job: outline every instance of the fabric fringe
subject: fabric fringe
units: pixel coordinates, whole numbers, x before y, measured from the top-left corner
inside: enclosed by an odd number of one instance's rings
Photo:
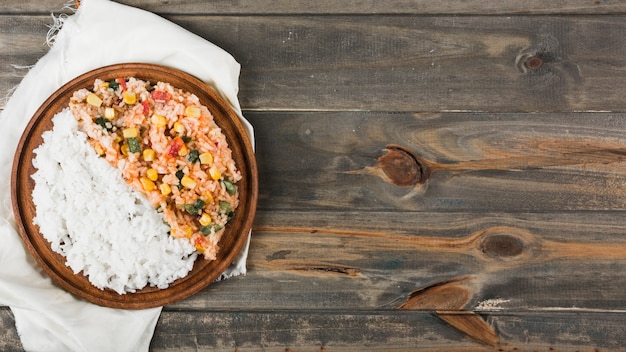
[[[46,35],[46,43],[49,47],[53,46],[57,35],[63,26],[64,23],[70,15],[63,13],[56,16],[52,13],[51,15],[53,23],[47,26],[49,29]],[[79,5],[79,1],[72,0],[68,0],[63,6],[60,10],[68,10],[73,13],[75,13]]]

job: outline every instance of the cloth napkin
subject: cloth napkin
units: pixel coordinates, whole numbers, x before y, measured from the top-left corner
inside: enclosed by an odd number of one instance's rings
[[[56,286],[27,253],[17,232],[10,197],[10,174],[14,153],[19,139],[30,118],[47,97],[62,85],[80,74],[105,65],[128,62],[144,62],[164,65],[179,69],[197,77],[216,89],[230,103],[245,125],[254,145],[252,126],[243,118],[237,97],[240,65],[226,52],[213,44],[154,14],[106,0],[84,0],[74,14],[57,19],[62,28],[53,35],[54,42],[49,52],[32,67],[14,92],[0,116],[0,199],[0,305],[8,305],[14,314],[18,333],[26,351],[147,351],[162,307],[143,310],[124,310],[101,307],[77,298]],[[246,273],[247,244],[243,251],[221,278]]]

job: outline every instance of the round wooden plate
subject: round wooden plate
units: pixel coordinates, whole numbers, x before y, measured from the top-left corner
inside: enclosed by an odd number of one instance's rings
[[[36,112],[27,126],[18,145],[12,168],[12,203],[19,232],[29,252],[48,275],[59,285],[69,292],[98,305],[127,309],[142,309],[169,304],[187,297],[201,290],[217,279],[222,272],[232,263],[246,242],[255,215],[258,192],[257,166],[251,143],[245,130],[238,117],[226,102],[213,90],[197,78],[175,69],[158,65],[138,63],[129,63],[102,67],[86,73],[65,84],[48,98]],[[234,159],[244,178],[238,182],[240,204],[234,217],[229,223],[221,240],[217,260],[207,261],[202,258],[197,259],[191,272],[185,277],[175,281],[166,289],[147,287],[134,293],[121,295],[112,290],[101,290],[92,285],[82,273],[75,274],[65,263],[65,257],[53,251],[32,220],[36,212],[31,194],[35,184],[31,177],[36,170],[32,164],[33,152],[42,142],[42,133],[51,129],[53,116],[66,107],[73,92],[82,88],[92,88],[96,77],[106,81],[121,77],[131,76],[152,82],[163,81],[198,96],[202,104],[208,107],[227,139]]]

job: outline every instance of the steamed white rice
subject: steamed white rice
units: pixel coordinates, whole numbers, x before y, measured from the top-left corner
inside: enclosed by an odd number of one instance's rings
[[[43,144],[35,150],[34,166],[39,170],[33,175],[35,186],[32,194],[36,210],[35,224],[39,226],[41,234],[50,242],[53,250],[65,256],[67,265],[76,273],[82,272],[93,285],[101,289],[109,288],[121,294],[138,290],[150,285],[163,289],[176,279],[186,276],[192,268],[197,256],[194,246],[185,238],[176,239],[168,234],[170,228],[163,222],[163,218],[144,196],[125,182],[119,172],[104,159],[98,156],[87,140],[87,135],[79,130],[77,121],[68,108],[53,117],[54,128],[43,134]]]

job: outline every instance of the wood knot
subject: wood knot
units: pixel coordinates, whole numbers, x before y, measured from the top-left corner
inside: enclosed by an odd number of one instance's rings
[[[425,182],[428,176],[428,168],[420,158],[409,150],[403,147],[395,145],[389,145],[386,149],[387,153],[378,158],[376,167],[382,170],[387,181],[397,186],[410,188]]]
[[[518,237],[508,234],[494,234],[496,235],[491,235],[484,238],[480,245],[481,251],[487,255],[495,257],[512,257],[520,255],[524,250],[524,242]]]
[[[511,227],[493,227],[480,232],[476,233],[476,249],[486,257],[491,259],[512,260],[516,261],[525,259],[529,256],[535,255],[541,248],[540,239],[532,233],[522,229]]]
[[[463,282],[466,278],[454,279],[449,281],[439,282],[427,287],[419,289],[410,293],[408,299],[397,308],[401,310],[438,310],[442,311],[455,310],[461,310],[468,302],[472,295],[468,287],[463,286]]]
[[[536,72],[540,70],[544,65],[546,63],[546,59],[545,55],[535,52],[526,52],[520,54],[516,59],[516,65],[518,69],[521,73],[527,73]]]
[[[525,64],[527,68],[535,70],[541,68],[542,64],[543,66],[543,61],[541,58],[534,56],[535,57],[530,57],[525,63]]]

